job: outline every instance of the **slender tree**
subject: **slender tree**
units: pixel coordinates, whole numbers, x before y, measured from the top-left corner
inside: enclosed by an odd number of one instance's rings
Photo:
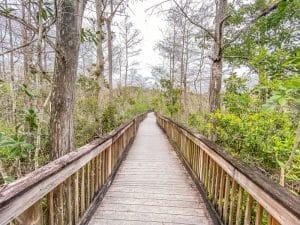
[[[73,135],[74,131],[73,124],[73,117],[75,94],[75,84],[77,71],[80,42],[80,34],[82,23],[83,14],[87,0],[70,1],[64,0],[58,6],[56,26],[56,49],[53,84],[53,88],[51,98],[50,136],[51,138],[51,158],[54,159],[74,150],[74,139]]]

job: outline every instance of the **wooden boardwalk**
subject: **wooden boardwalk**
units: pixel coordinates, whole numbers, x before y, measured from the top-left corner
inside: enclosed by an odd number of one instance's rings
[[[129,152],[127,157],[121,166],[112,185],[88,225],[162,225],[166,224],[209,225],[213,224],[203,200],[185,169],[181,164],[177,156],[164,133],[158,126],[154,115],[151,112],[146,119],[142,122],[139,129],[135,140]]]

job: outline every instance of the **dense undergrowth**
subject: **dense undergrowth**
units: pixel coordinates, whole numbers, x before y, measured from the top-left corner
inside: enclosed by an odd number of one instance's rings
[[[8,183],[49,162],[50,143],[49,142],[49,113],[47,91],[49,91],[49,86],[44,84],[44,90],[39,93],[31,93],[30,87],[24,86],[20,80],[17,86],[16,107],[16,118],[11,117],[11,105],[14,104],[11,98],[11,87],[4,81],[0,83],[0,103],[8,107],[1,107],[0,112],[0,169],[1,174],[0,183]],[[74,119],[75,130],[74,131],[76,148],[80,147],[85,144],[100,136],[108,133],[123,123],[127,121],[136,115],[148,110],[150,101],[147,96],[147,92],[135,87],[116,89],[113,101],[113,103],[108,103],[108,95],[107,90],[103,90],[103,105],[101,109],[102,130],[99,134],[99,110],[97,101],[98,91],[98,87],[96,81],[92,78],[82,75],[77,79],[76,100]],[[37,102],[42,102],[46,103],[44,109],[37,107]]]
[[[234,156],[253,166],[257,167],[266,175],[270,177],[277,182],[284,178],[284,184],[290,188],[294,193],[299,193],[300,152],[297,146],[295,150],[296,135],[297,127],[299,130],[299,113],[298,104],[300,81],[298,77],[291,77],[288,81],[288,87],[290,88],[284,96],[283,92],[278,98],[278,85],[273,85],[269,91],[270,95],[266,101],[260,97],[259,84],[250,89],[247,85],[247,79],[233,75],[224,82],[226,90],[222,95],[223,106],[221,111],[210,115],[206,109],[190,108],[187,121],[184,119],[182,109],[178,106],[170,108],[168,103],[163,103],[173,98],[163,98],[174,93],[166,89],[160,98],[155,99],[154,106],[164,114],[194,129],[209,138],[215,126],[217,137],[216,143],[220,145]]]

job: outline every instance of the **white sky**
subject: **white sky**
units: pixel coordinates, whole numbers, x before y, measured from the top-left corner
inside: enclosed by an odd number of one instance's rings
[[[143,39],[141,46],[142,51],[140,56],[138,58],[139,63],[140,61],[139,71],[138,73],[145,77],[151,77],[151,66],[154,65],[159,64],[161,60],[158,54],[158,52],[153,49],[157,41],[162,40],[162,36],[161,29],[167,24],[163,21],[162,16],[156,14],[151,16],[148,9],[152,6],[162,1],[160,0],[147,0],[145,1],[139,1],[130,4],[130,10],[128,10],[130,17],[130,19],[136,28],[140,30],[142,35]]]

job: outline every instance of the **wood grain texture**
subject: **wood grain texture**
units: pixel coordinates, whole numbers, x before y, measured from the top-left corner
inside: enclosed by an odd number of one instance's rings
[[[54,207],[53,206],[54,213],[53,214],[54,224],[63,224],[64,215],[68,215],[68,210],[65,211],[63,206],[66,199],[63,199],[61,187],[66,180],[83,167],[85,167],[86,170],[81,178],[81,198],[81,207],[80,211],[82,216],[86,207],[83,202],[87,199],[87,204],[91,202],[92,196],[91,184],[89,181],[86,188],[84,184],[91,179],[91,169],[90,165],[86,166],[92,160],[96,157],[122,135],[126,132],[132,134],[132,127],[137,127],[137,123],[136,120],[141,121],[146,114],[145,113],[139,115],[130,121],[122,125],[106,136],[96,140],[80,148],[76,151],[70,153],[56,160],[51,162],[20,179],[2,188],[0,192],[0,225],[5,225],[20,215],[50,192],[54,190],[52,198]],[[54,192],[58,189],[58,193]]]
[[[189,224],[194,224],[213,225],[209,216],[205,205],[193,182],[180,162],[176,154],[173,150],[166,137],[156,124],[154,115],[149,115],[147,119],[141,124],[134,142],[130,150],[126,159],[121,166],[115,179],[89,224],[91,225],[106,224],[112,224],[116,225],[121,224]]]
[[[203,150],[207,156],[213,160],[234,180],[244,189],[246,193],[252,196],[254,200],[260,204],[265,210],[273,216],[277,223],[287,225],[300,224],[300,198],[294,195],[287,190],[271,180],[255,168],[252,167],[231,156],[223,150],[200,134],[193,131],[175,122],[170,119],[157,114],[159,122],[167,131],[169,124],[175,124],[179,132],[182,133],[182,139],[189,138]],[[207,169],[205,166],[202,181],[207,188]]]

